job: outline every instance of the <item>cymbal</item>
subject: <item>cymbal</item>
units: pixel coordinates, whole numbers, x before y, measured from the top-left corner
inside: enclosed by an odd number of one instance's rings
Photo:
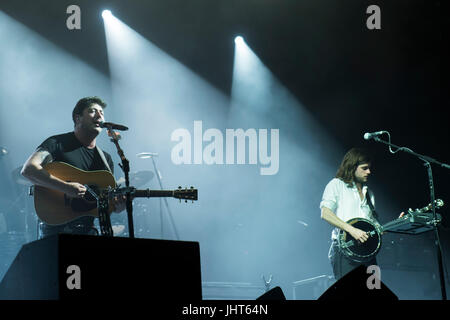
[[[12,171],[12,173],[11,173],[13,181],[17,183],[17,184],[24,185],[28,186],[32,184],[31,181],[30,181],[21,175],[22,166],[20,166]]]
[[[138,172],[133,172],[129,174],[130,184],[130,186],[139,187],[143,186],[147,183],[154,177],[154,173],[151,171],[136,171]],[[125,177],[122,177],[117,180],[117,184],[125,184]]]
[[[5,148],[0,146],[0,157],[3,156],[7,155],[8,154],[8,150]]]

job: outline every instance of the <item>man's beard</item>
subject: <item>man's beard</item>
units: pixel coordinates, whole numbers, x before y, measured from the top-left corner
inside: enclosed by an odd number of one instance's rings
[[[355,176],[354,177],[354,182],[357,183],[364,184],[368,181],[367,180],[365,181],[361,178],[359,178]]]
[[[88,135],[91,136],[96,136],[100,134],[101,130],[97,130],[98,127],[93,126],[90,124],[83,124],[81,129]]]

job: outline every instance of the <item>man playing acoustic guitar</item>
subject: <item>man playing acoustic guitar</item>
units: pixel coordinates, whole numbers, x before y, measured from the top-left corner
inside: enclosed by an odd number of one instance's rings
[[[44,169],[45,165],[51,162],[57,161],[66,163],[84,171],[107,170],[113,174],[113,162],[110,155],[96,146],[96,139],[102,130],[99,124],[104,121],[104,109],[107,104],[97,97],[86,97],[79,100],[72,112],[72,116],[75,131],[50,137],[44,141],[28,159],[24,165],[21,172],[23,176],[29,179],[33,184],[62,192],[69,198],[83,198],[87,191],[85,186],[75,181],[65,181],[51,174]],[[95,235],[99,233],[94,227],[94,216],[84,216],[64,224],[56,225],[41,223],[41,238],[58,233],[70,233]],[[113,198],[114,212],[122,212],[125,208],[125,197]]]
[[[330,248],[328,256],[332,265],[334,275],[336,280],[338,280],[352,270],[362,264],[367,265],[377,265],[375,256],[368,261],[361,262],[357,262],[349,258],[343,254],[338,245],[338,237],[340,230],[344,231],[356,240],[359,244],[363,244],[369,239],[369,235],[364,231],[353,226],[346,222],[354,218],[361,218],[366,219],[372,222],[376,225],[379,225],[374,208],[375,203],[373,194],[368,188],[366,184],[371,173],[371,161],[366,152],[361,149],[353,148],[346,153],[338,170],[335,178],[330,181],[325,188],[320,206],[321,212],[321,218],[335,227],[332,233],[332,244]],[[404,213],[399,216],[402,217]]]

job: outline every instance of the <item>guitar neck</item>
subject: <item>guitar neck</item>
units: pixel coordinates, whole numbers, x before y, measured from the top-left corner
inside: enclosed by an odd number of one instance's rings
[[[135,197],[144,197],[148,198],[155,197],[174,197],[174,191],[172,190],[153,190],[148,189],[144,190],[135,190],[134,194],[132,195]]]
[[[400,218],[394,220],[387,223],[382,226],[382,231],[385,232],[395,230],[403,226],[408,225],[410,224],[410,220],[412,216],[412,214],[407,214]]]
[[[198,199],[198,190],[193,188],[187,189],[188,188],[182,189],[181,188],[174,190],[152,190],[148,189],[144,190],[139,190],[132,188],[124,188],[117,190],[122,194],[128,193],[129,191],[133,198],[140,197],[144,197],[148,198],[155,197],[171,197],[179,199],[190,200],[194,201]]]
[[[382,231],[383,232],[387,232],[397,227],[398,226],[398,222],[395,220],[390,222],[389,222],[385,224],[381,227]]]

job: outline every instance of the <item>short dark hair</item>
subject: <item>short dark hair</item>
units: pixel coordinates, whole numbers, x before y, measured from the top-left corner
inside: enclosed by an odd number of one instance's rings
[[[96,96],[91,96],[93,97],[85,97],[79,100],[73,110],[72,115],[73,122],[76,123],[75,119],[77,115],[82,115],[83,111],[87,108],[91,106],[92,104],[96,104],[100,105],[103,109],[105,109],[107,105],[102,99]]]
[[[338,178],[344,182],[349,186],[352,186],[355,177],[354,176],[357,167],[362,164],[371,164],[372,160],[370,155],[367,150],[360,148],[351,148],[345,155],[340,166],[337,171],[336,178]]]

